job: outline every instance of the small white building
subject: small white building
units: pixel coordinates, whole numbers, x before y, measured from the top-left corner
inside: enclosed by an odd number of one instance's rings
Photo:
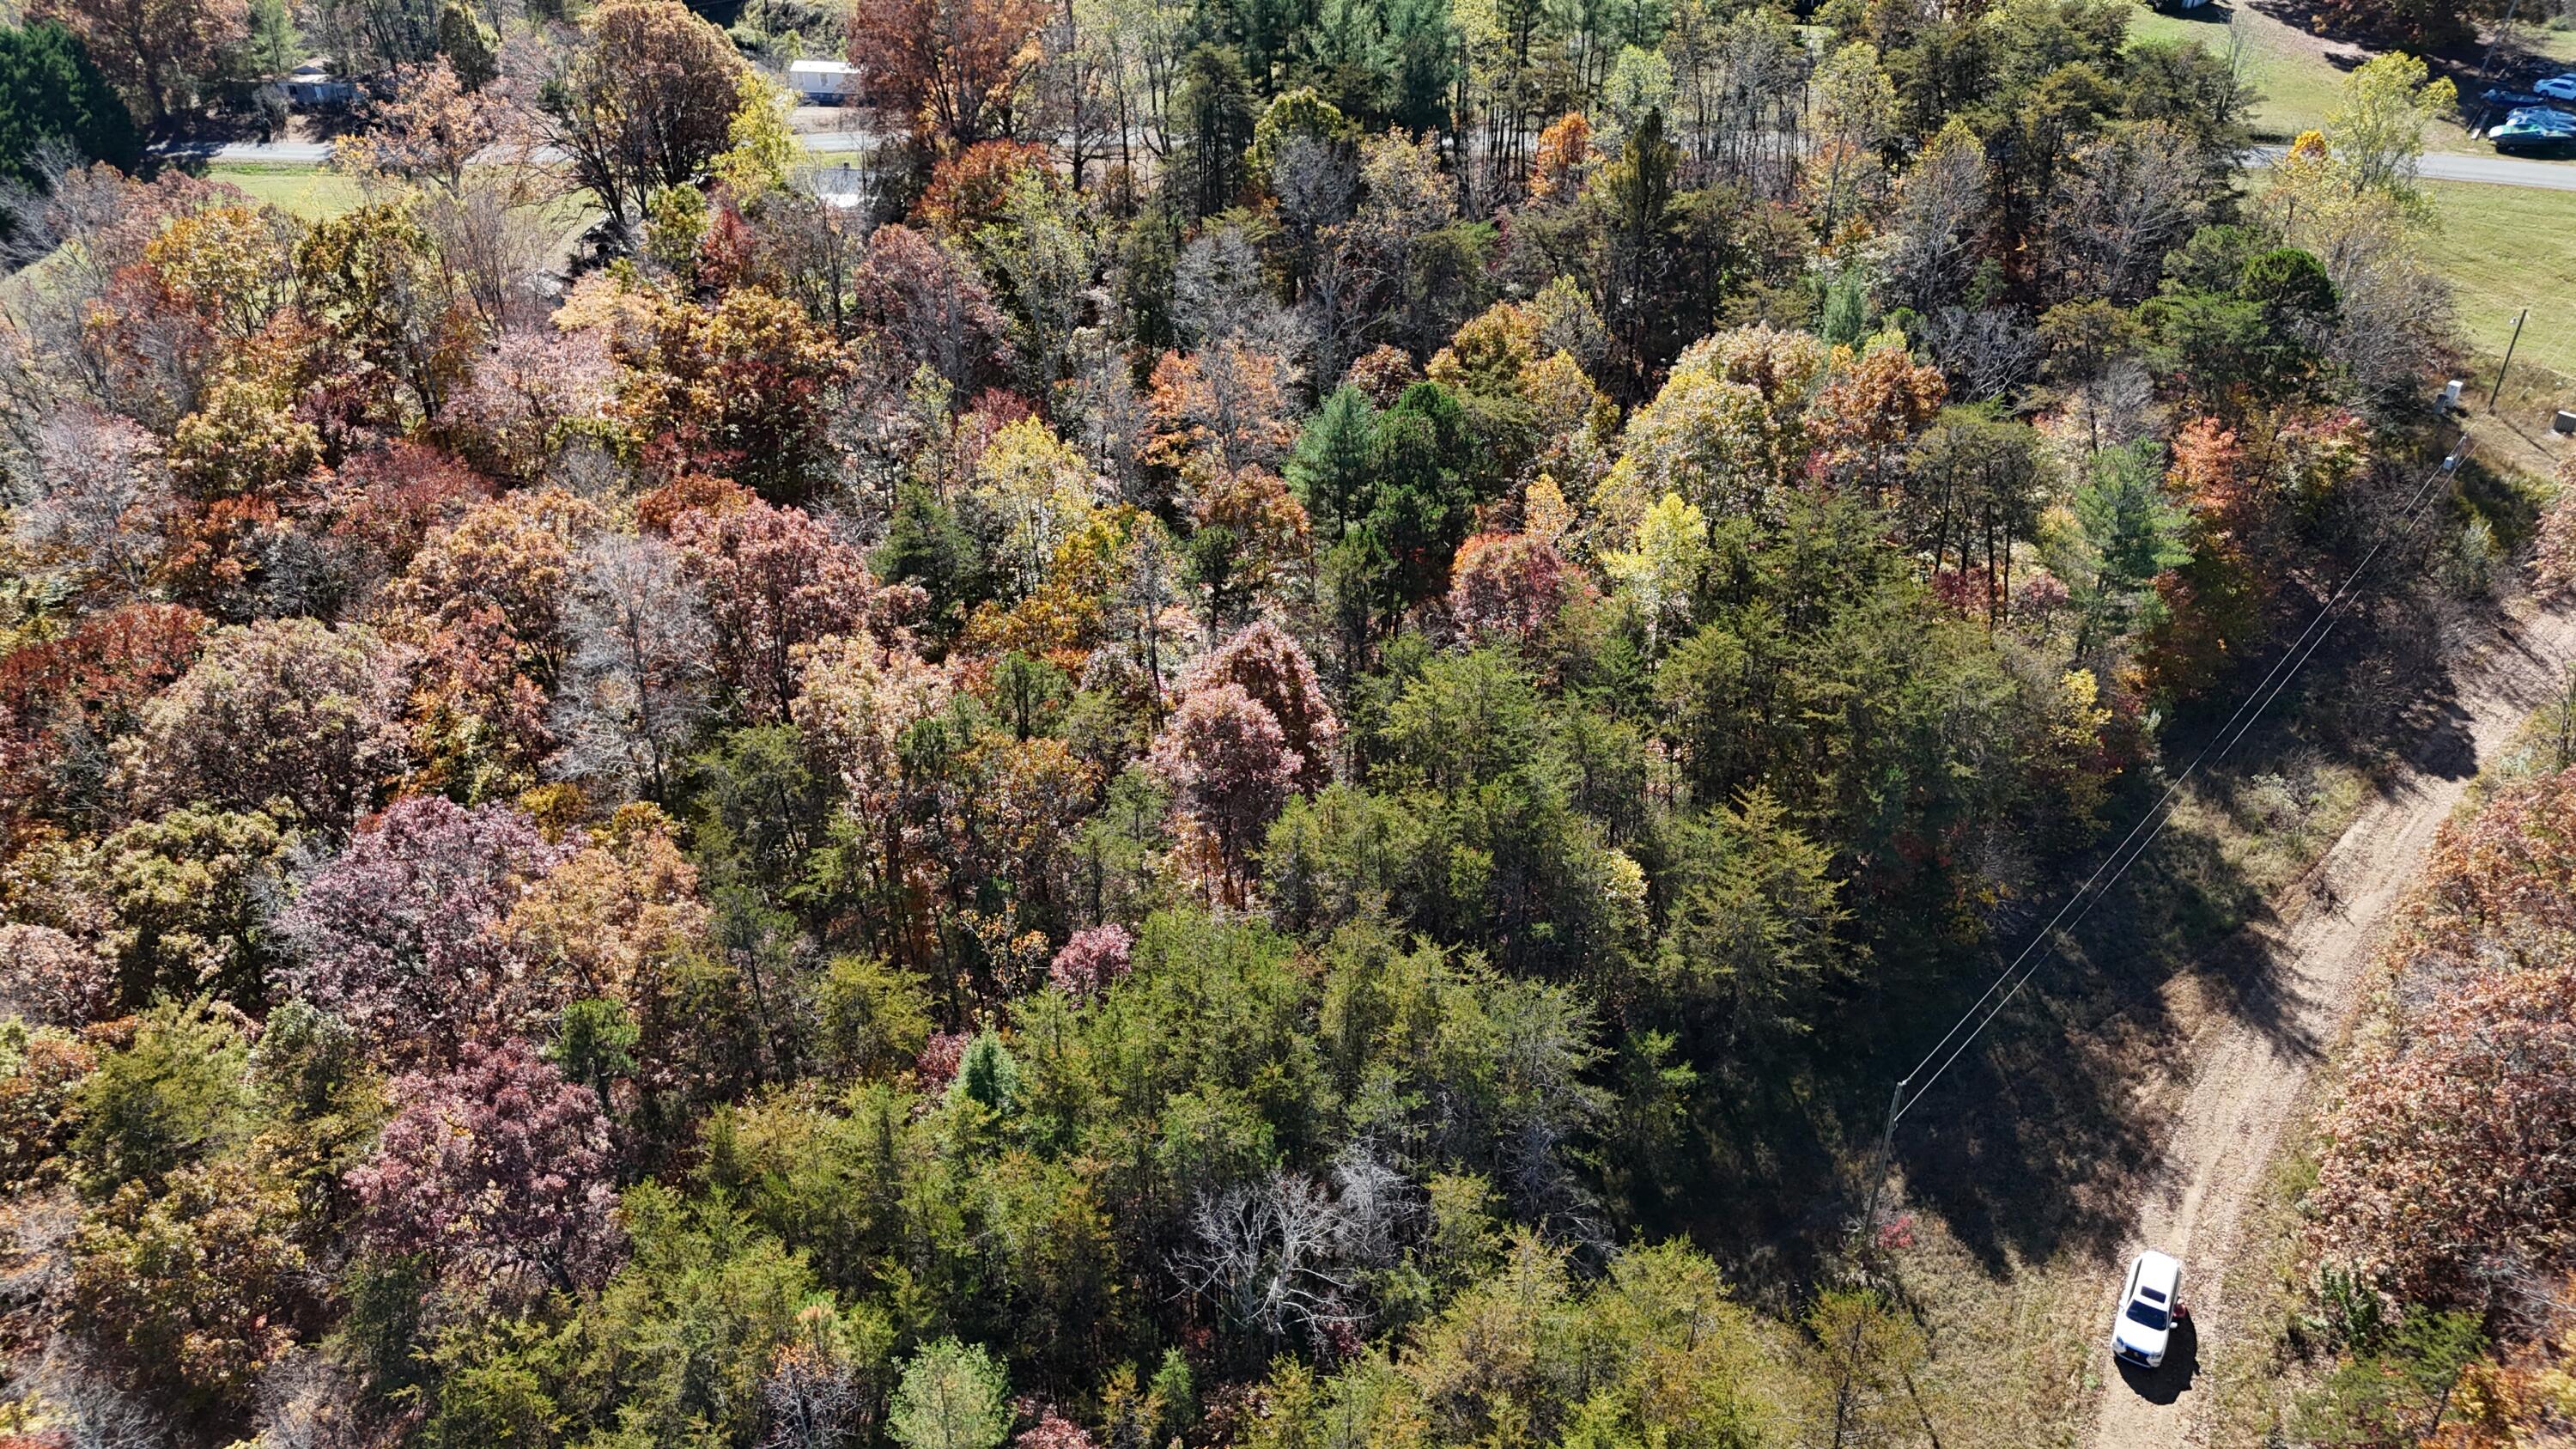
[[[798,185],[825,205],[841,210],[854,210],[868,203],[874,191],[874,185],[868,174],[853,165],[809,168],[798,177]]]
[[[805,59],[791,62],[787,69],[787,85],[804,103],[816,105],[838,105],[855,98],[858,90],[858,69],[847,62],[828,60]]]
[[[352,83],[331,74],[326,58],[315,58],[306,62],[278,83],[289,104],[301,108],[324,108],[350,105],[356,98],[356,88]]]

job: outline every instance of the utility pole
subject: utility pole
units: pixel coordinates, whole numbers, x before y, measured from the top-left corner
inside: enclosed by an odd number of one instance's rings
[[[1875,1154],[1866,1206],[1857,1226],[1856,1259],[1864,1258],[1873,1248],[1873,1230],[1883,1187],[1891,1165],[1893,1135],[1903,1109],[1910,1078],[1901,1081],[1892,1089],[1881,1139]],[[1866,1319],[1854,1310],[1835,1400],[1833,1443],[1836,1449],[1844,1449],[1853,1394],[1852,1383],[1857,1370]]]
[[[1873,1228],[1885,1181],[1891,1166],[1893,1134],[1903,1109],[1905,1094],[1910,1084],[1910,1079],[1901,1080],[1892,1090],[1881,1139],[1876,1152],[1869,1191],[1859,1229],[1865,1243]]]
[[[2562,771],[2576,763],[2576,662],[2568,666],[2564,689],[2555,709],[2558,716],[2558,735],[2556,749],[2556,767]]]
[[[2497,48],[2511,33],[2521,0],[2512,0],[2502,25],[2493,35],[2482,59],[2478,80],[2480,89],[2477,130],[2483,132],[2488,116],[2488,108],[2484,92],[2491,87],[2491,67]]]
[[[2528,314],[2527,306],[2518,312],[2515,328],[2506,353],[2499,367],[2498,375],[2491,389],[2488,406],[2490,413],[2494,411],[2501,387]]]

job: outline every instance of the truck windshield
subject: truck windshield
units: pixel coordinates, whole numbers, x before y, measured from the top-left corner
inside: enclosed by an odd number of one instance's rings
[[[2165,1330],[2169,1323],[2169,1316],[2166,1310],[2143,1301],[2133,1301],[2126,1312],[2129,1318],[2151,1329]]]

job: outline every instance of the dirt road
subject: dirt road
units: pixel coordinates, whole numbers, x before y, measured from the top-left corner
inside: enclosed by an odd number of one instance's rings
[[[2237,1250],[2244,1211],[2268,1179],[2268,1169],[2313,1066],[2338,1041],[2361,997],[2364,974],[2390,914],[2419,872],[2439,827],[2463,797],[2478,767],[2490,762],[2528,716],[2563,686],[2569,661],[2576,660],[2576,608],[2562,606],[2527,619],[2454,672],[2454,711],[2398,779],[2362,809],[2310,878],[2322,885],[2278,906],[2283,927],[2266,932],[2275,1013],[2262,1025],[2234,1015],[2203,1029],[2189,1047],[2195,1066],[2186,1106],[2176,1122],[2132,1241],[2103,1269],[2105,1285],[2100,1321],[2106,1338],[2119,1280],[2129,1256],[2149,1245],[2177,1254],[2189,1267],[2184,1300],[2192,1305],[2198,1341],[2176,1343],[2174,1360],[2154,1375],[2121,1368],[2104,1386],[2090,1443],[2098,1449],[2166,1449],[2203,1442],[2190,1371],[2232,1331],[2229,1307],[2213,1290]],[[2461,758],[2463,735],[2475,759]]]

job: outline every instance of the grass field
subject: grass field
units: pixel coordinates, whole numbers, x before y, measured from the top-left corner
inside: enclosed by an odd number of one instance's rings
[[[2477,456],[2490,468],[2536,480],[2550,476],[2571,453],[2570,441],[2548,431],[2554,411],[2576,406],[2576,193],[2452,182],[2423,183],[2440,225],[2418,241],[2424,259],[2453,284],[2457,324],[2470,354],[2461,371],[2470,408],[2462,422],[2478,446]],[[2513,342],[2516,313],[2526,306],[2531,309],[2492,411],[2486,403],[2508,344]]]
[[[353,210],[362,200],[358,185],[347,176],[317,166],[301,165],[215,162],[206,167],[205,178],[235,186],[258,201],[268,203],[310,222]]]
[[[2223,54],[2233,41],[2243,46],[2249,79],[2262,96],[2253,114],[2254,129],[2261,140],[2285,140],[2320,124],[2337,101],[2344,73],[2326,58],[2324,45],[2241,2],[2230,5],[2211,4],[2188,14],[2159,12],[2142,3],[2133,6],[2131,37],[2161,44],[2193,40]]]
[[[274,206],[305,221],[318,221],[354,210],[364,199],[363,190],[355,180],[325,168],[301,164],[217,162],[208,165],[203,173],[206,179],[234,186],[258,202]],[[565,265],[583,232],[597,221],[599,214],[582,193],[568,193],[543,201],[536,214],[547,235],[555,238],[547,264],[557,269]],[[43,286],[46,273],[54,259],[50,255],[0,279],[0,309],[27,301],[32,289]]]
[[[2477,352],[2491,358],[2500,357],[2512,335],[2516,312],[2527,305],[2532,310],[2515,353],[2515,366],[2534,365],[2576,379],[2576,193],[2452,182],[2427,182],[2441,226],[2422,242],[2426,259],[2453,282],[2459,323]]]
[[[345,175],[321,167],[272,163],[216,162],[207,167],[206,178],[236,186],[256,200],[269,204],[309,222],[352,211],[365,197],[358,183]],[[539,212],[548,233],[565,239],[558,247],[559,253],[569,247],[571,238],[597,220],[598,212],[577,192],[548,199]]]
[[[2242,45],[2248,80],[2261,95],[2251,118],[2257,140],[2279,143],[2294,139],[2301,131],[2319,128],[2338,103],[2346,72],[2369,58],[2366,52],[2351,43],[2331,41],[2298,30],[2244,0],[2225,0],[2186,14],[2161,12],[2144,3],[2132,3],[2131,38],[2159,43],[2195,40],[2222,54],[2233,43]],[[2426,139],[2433,150],[2485,152],[2489,149],[2459,125],[2445,123],[2434,126]],[[2537,51],[2563,45],[2576,55],[2576,34],[2557,29],[2537,30],[2525,27],[2522,42]]]
[[[2516,29],[2515,42],[2523,50],[2576,66],[2576,28],[2563,18],[2553,18],[2547,24],[2535,27],[2527,24]]]

